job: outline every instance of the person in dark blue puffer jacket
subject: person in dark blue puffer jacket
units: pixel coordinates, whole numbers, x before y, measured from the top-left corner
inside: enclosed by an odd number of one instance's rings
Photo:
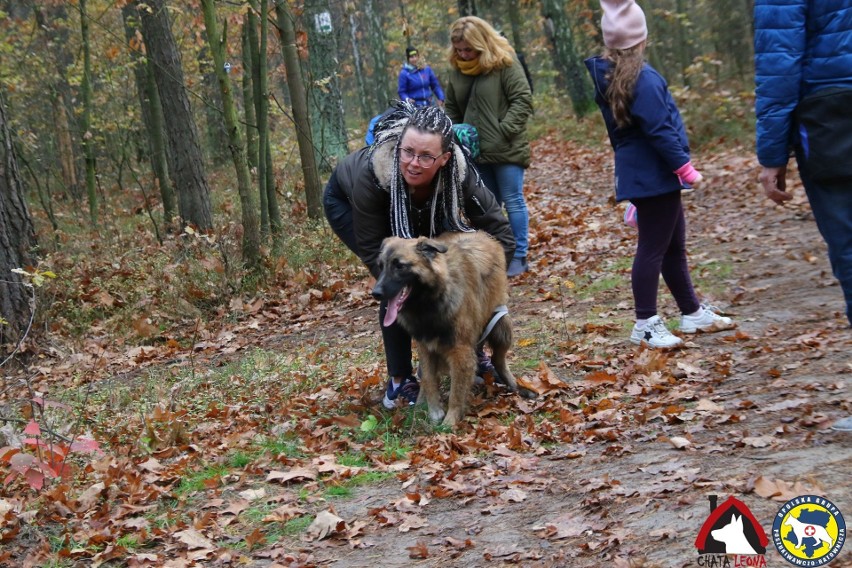
[[[852,32],[852,0],[756,0],[754,9],[757,136],[757,156],[762,168],[759,178],[767,197],[779,205],[793,197],[786,191],[786,169],[792,147],[795,151],[800,175],[818,227],[826,243],[833,272],[840,282],[845,297],[847,318],[852,326],[852,156],[846,155],[839,159],[850,167],[831,179],[825,179],[823,167],[815,168],[808,158],[819,148],[821,140],[796,119],[796,110],[816,94],[830,103],[826,96],[832,88],[844,103],[832,105],[840,110],[838,114],[825,116],[826,122],[838,127],[826,137],[824,146],[852,145]]]
[[[690,277],[686,252],[686,225],[680,191],[703,178],[691,163],[687,135],[680,115],[663,77],[644,60],[647,31],[644,12],[633,0],[601,0],[603,11],[601,26],[606,49],[603,55],[585,61],[595,85],[595,99],[601,110],[615,155],[615,188],[617,201],[629,200],[637,210],[638,242],[631,273],[636,319],[630,338],[631,343],[664,349],[680,347],[683,341],[669,331],[657,312],[657,293],[661,273],[681,312],[680,330],[684,333],[719,331],[736,327],[730,318],[719,316],[711,307],[700,304]]]
[[[398,80],[398,95],[400,100],[413,102],[418,107],[433,105],[433,93],[439,106],[443,105],[445,97],[444,92],[433,70],[427,65],[421,66],[419,52],[414,48],[409,46],[406,50],[406,62],[400,72]]]
[[[852,327],[852,157],[849,150],[852,146],[852,0],[756,0],[754,10],[754,30],[757,132],[757,156],[762,168],[759,179],[768,198],[779,205],[793,198],[786,190],[787,165],[792,147],[795,152],[799,173],[819,230],[826,243],[833,272],[840,282],[846,302],[846,316]],[[852,432],[852,415],[835,420],[832,429]],[[827,151],[832,160],[815,160],[820,151]],[[807,112],[816,112],[818,120],[814,123],[807,120]]]

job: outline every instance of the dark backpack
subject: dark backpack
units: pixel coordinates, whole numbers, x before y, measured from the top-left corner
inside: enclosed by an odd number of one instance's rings
[[[522,67],[528,83],[530,88],[531,92],[535,93],[534,92],[532,77],[531,73],[528,67],[524,57],[523,53],[518,51],[516,54],[520,63]]]

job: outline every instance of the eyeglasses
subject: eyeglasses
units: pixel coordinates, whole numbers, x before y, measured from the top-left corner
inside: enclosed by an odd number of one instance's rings
[[[400,158],[406,163],[414,161],[416,159],[420,167],[429,168],[434,165],[438,157],[427,154],[415,154],[411,148],[400,148]]]

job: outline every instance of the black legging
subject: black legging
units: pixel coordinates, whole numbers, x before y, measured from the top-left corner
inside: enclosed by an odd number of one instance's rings
[[[355,236],[351,204],[337,182],[336,172],[333,172],[324,191],[323,199],[324,213],[333,231],[347,247],[360,258],[357,241]],[[380,304],[379,317],[379,324],[381,329],[387,364],[388,374],[395,377],[407,377],[412,375],[412,357],[411,338],[405,330],[396,322],[387,328],[382,324],[387,308],[387,302],[383,300]]]
[[[657,294],[661,273],[682,314],[691,314],[699,310],[700,304],[693,287],[689,272],[685,241],[686,227],[680,192],[671,192],[659,196],[630,200],[636,206],[639,238],[632,268],[631,280],[637,319],[647,319],[657,314]]]

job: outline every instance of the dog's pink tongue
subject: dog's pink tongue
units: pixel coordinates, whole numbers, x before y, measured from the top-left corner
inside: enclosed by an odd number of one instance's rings
[[[393,324],[397,317],[398,313],[403,301],[401,292],[388,303],[386,312],[383,323],[384,327],[388,327]]]
[[[394,323],[398,316],[399,310],[403,304],[408,295],[408,291],[405,287],[398,295],[388,302],[386,313],[383,322],[384,327],[388,327]]]

